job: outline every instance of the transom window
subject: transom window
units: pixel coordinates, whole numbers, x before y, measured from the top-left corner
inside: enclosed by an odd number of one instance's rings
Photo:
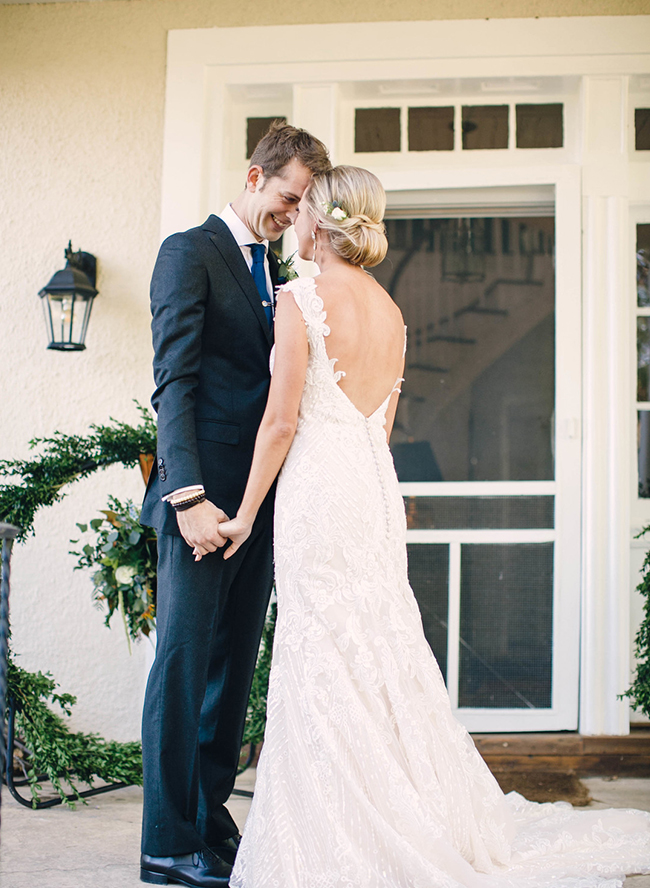
[[[356,153],[397,152],[402,151],[402,115],[407,117],[407,151],[453,151],[455,146],[455,129],[459,124],[461,129],[461,150],[505,149],[509,147],[511,125],[514,119],[515,147],[520,149],[561,148],[564,144],[563,103],[542,104],[496,104],[389,107],[355,108],[354,142]]]

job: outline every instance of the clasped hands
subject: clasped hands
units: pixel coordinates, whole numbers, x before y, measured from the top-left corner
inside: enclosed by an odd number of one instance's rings
[[[236,517],[230,520],[224,511],[220,509],[211,502],[207,500],[177,514],[177,518],[180,531],[187,544],[191,547],[196,561],[200,561],[202,557],[225,546],[230,539],[231,543],[224,553],[224,560],[230,558],[249,537],[253,526]]]

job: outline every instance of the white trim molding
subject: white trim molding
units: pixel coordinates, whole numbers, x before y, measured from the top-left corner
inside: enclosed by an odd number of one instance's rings
[[[502,205],[507,213],[527,206],[556,218],[557,361],[555,435],[557,470],[555,481],[460,484],[404,484],[404,496],[466,496],[553,495],[556,502],[556,528],[507,531],[508,539],[554,540],[558,562],[554,621],[562,649],[554,662],[554,680],[563,683],[562,723],[549,709],[525,730],[575,729],[584,733],[623,734],[629,730],[629,708],[617,697],[629,684],[631,568],[631,531],[648,511],[634,494],[633,277],[631,218],[650,209],[650,152],[634,151],[634,106],[650,108],[650,16],[598,17],[304,25],[173,31],[169,32],[162,183],[161,236],[202,223],[208,212],[217,212],[243,185],[245,169],[244,134],[246,117],[282,115],[320,136],[330,147],[334,161],[369,166],[381,179],[397,213],[408,214],[427,190],[431,214]],[[456,125],[453,151],[408,151],[402,112],[402,148],[398,152],[354,155],[354,107],[413,106],[454,104]],[[563,147],[550,149],[518,150],[514,136],[515,105],[533,101],[564,104]],[[462,104],[509,104],[509,147],[499,150],[462,150],[459,124]],[[450,547],[454,590],[458,586],[460,547],[467,531],[412,531],[409,542],[445,541]],[[503,711],[499,730],[517,730],[517,713]],[[485,712],[465,713],[467,724],[485,731]],[[451,601],[450,626],[458,626],[460,600],[457,589]],[[495,539],[504,531],[475,530],[471,539]],[[457,651],[449,651],[450,670],[457,670]],[[303,274],[313,270],[298,263]]]

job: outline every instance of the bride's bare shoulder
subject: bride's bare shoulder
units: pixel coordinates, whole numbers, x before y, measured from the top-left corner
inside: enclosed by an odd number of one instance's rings
[[[325,304],[330,301],[347,300],[355,297],[362,298],[369,298],[381,304],[384,309],[396,317],[401,318],[401,312],[388,293],[371,275],[357,267],[342,271],[338,270],[324,272],[315,278],[314,282],[319,295]]]

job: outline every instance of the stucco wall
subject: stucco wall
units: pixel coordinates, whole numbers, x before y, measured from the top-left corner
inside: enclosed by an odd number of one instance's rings
[[[168,29],[263,24],[567,15],[639,14],[650,11],[650,0],[435,0],[359,0],[356,4],[299,0],[275,6],[250,0],[236,4],[219,0],[118,0],[103,2],[0,5],[0,329],[2,337],[2,411],[0,458],[26,455],[30,437],[50,434],[55,430],[84,433],[92,422],[137,419],[132,398],[147,404],[151,389],[148,284],[158,245],[166,37]],[[35,537],[15,550],[12,595],[13,648],[26,668],[51,670],[64,689],[80,696],[73,725],[120,739],[137,737],[147,655],[146,642],[129,658],[120,624],[108,631],[90,601],[90,578],[76,571],[68,549],[77,521],[86,521],[105,506],[107,495],[142,497],[140,473],[114,468],[74,487],[64,502],[39,516]],[[94,307],[85,352],[78,354],[47,352],[37,292],[63,263],[63,250],[70,237],[74,245],[98,256],[100,294]]]

